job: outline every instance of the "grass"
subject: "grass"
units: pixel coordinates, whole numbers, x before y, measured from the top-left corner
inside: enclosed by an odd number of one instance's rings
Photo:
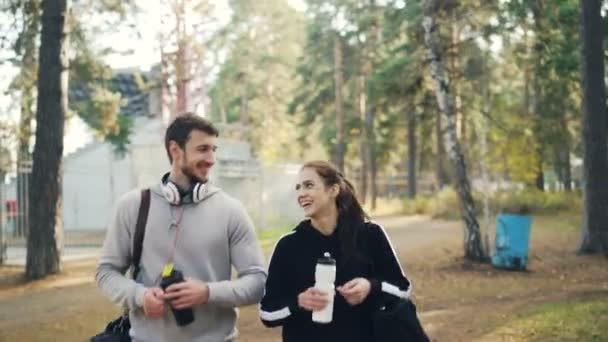
[[[285,225],[286,226],[281,226],[260,230],[257,231],[257,236],[261,246],[262,250],[266,253],[271,252],[274,245],[279,238],[287,233],[292,230],[295,225],[291,226]]]
[[[580,213],[565,211],[550,215],[533,215],[529,268],[526,272],[513,272],[496,269],[489,264],[463,263],[461,241],[454,241],[422,256],[410,256],[405,264],[417,285],[416,295],[422,298],[419,303],[423,312],[447,310],[447,314],[426,319],[426,323],[443,327],[433,332],[438,341],[568,341],[608,341],[608,277],[605,258],[595,256],[580,256],[575,253],[580,233]],[[453,330],[443,328],[449,325]]]
[[[519,318],[504,326],[489,335],[485,336],[483,340],[530,341],[575,341],[579,342],[604,341],[608,340],[608,298],[581,302],[561,302],[542,305],[526,312]]]
[[[563,211],[551,215],[545,214],[534,215],[533,219],[532,228],[541,227],[548,230],[560,232],[579,232],[581,228],[582,224],[582,212]]]

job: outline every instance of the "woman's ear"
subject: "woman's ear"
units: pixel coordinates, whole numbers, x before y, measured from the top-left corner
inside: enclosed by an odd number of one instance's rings
[[[339,194],[340,192],[340,188],[339,184],[333,184],[330,189],[332,197],[336,198]]]

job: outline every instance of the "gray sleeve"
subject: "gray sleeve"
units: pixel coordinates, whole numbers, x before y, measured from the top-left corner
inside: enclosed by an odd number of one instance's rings
[[[231,262],[238,274],[238,278],[233,280],[216,282],[209,283],[209,303],[227,307],[235,307],[258,303],[262,298],[267,275],[260,246],[257,240],[253,225],[244,208],[240,205],[234,210],[230,220],[229,233],[230,254]]]
[[[96,282],[102,293],[114,303],[130,309],[135,309],[143,305],[143,297],[146,290],[144,286],[125,276],[125,273],[128,269],[132,261],[132,236],[141,197],[138,192],[131,192],[123,196],[119,201],[108,226],[100,258],[96,270]]]

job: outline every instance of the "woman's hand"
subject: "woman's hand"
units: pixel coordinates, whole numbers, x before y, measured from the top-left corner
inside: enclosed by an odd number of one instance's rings
[[[298,295],[298,305],[302,308],[309,311],[319,311],[323,309],[327,306],[328,302],[327,294],[313,287],[311,287]]]
[[[337,288],[338,292],[342,295],[349,304],[353,306],[362,303],[366,299],[369,294],[371,289],[371,285],[370,281],[364,278],[355,278],[341,286]]]

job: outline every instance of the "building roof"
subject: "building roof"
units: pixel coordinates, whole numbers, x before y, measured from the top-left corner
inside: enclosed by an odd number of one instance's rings
[[[137,117],[144,116],[149,114],[150,93],[147,89],[140,87],[139,79],[145,84],[149,83],[151,79],[148,73],[133,71],[121,71],[114,74],[110,81],[110,89],[120,94],[124,102],[120,109],[122,114],[132,117]],[[90,98],[89,90],[87,86],[82,84],[71,85],[69,91],[69,99],[70,103],[86,101]]]

